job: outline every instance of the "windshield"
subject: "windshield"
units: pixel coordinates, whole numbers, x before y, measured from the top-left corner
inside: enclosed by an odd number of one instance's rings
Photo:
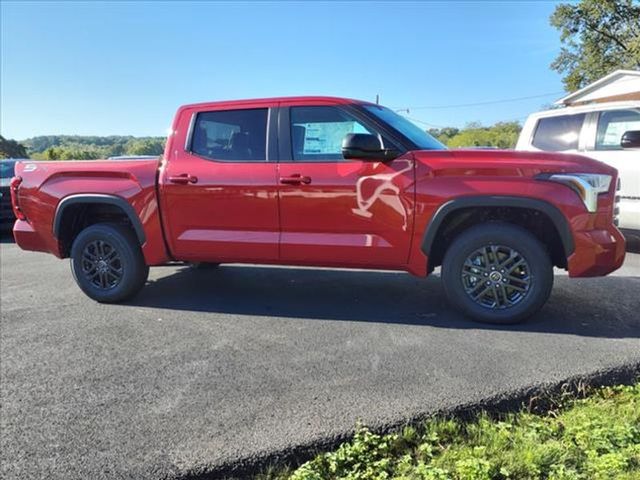
[[[0,178],[4,179],[6,178],[10,178],[14,176],[14,169],[15,161],[1,161],[0,164]]]
[[[362,105],[365,109],[402,134],[415,144],[419,149],[430,150],[439,150],[446,149],[445,146],[429,134],[402,116],[386,107],[375,105]]]

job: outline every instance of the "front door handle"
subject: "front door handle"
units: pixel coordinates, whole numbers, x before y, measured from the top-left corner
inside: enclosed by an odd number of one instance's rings
[[[170,176],[168,180],[172,183],[181,184],[194,184],[198,182],[198,177],[187,174],[180,174],[182,175],[174,176]]]
[[[291,185],[306,184],[310,184],[312,179],[308,176],[304,176],[300,174],[294,174],[287,177],[280,177],[280,183],[285,184]]]

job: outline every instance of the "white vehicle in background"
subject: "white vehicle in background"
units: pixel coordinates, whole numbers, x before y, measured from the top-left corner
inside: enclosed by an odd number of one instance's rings
[[[640,237],[640,101],[636,100],[614,102],[596,103],[579,106],[570,106],[531,114],[526,121],[521,132],[515,150],[544,151],[581,154],[603,162],[617,169],[621,180],[619,226],[627,236]]]

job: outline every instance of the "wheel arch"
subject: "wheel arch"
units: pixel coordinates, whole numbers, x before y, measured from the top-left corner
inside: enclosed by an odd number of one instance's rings
[[[146,239],[145,233],[141,222],[132,205],[123,198],[115,195],[103,194],[75,194],[63,198],[59,203],[56,209],[52,228],[54,237],[60,242],[64,235],[65,216],[79,207],[92,207],[107,206],[113,210],[116,209],[127,219],[141,246],[145,243]]]
[[[430,259],[436,254],[440,256],[440,252],[434,252],[434,246],[438,247],[437,242],[448,222],[455,216],[463,211],[467,211],[473,213],[474,209],[492,209],[496,210],[505,209],[539,212],[549,221],[558,237],[562,247],[562,252],[565,261],[573,252],[575,248],[573,236],[567,220],[560,210],[549,202],[535,198],[514,196],[466,196],[451,200],[441,205],[430,220],[424,233],[421,248],[422,252]],[[429,270],[436,266],[429,260]]]

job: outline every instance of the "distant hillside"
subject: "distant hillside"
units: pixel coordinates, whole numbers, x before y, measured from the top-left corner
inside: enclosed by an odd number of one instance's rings
[[[103,136],[49,135],[32,137],[20,142],[26,149],[28,157],[42,160],[95,159],[123,155],[159,155],[164,151],[165,137]],[[492,126],[486,127],[476,123],[471,123],[462,129],[454,128],[446,128],[430,129],[429,132],[445,144],[452,148],[469,147],[483,147],[514,148],[521,128],[519,122],[511,122],[499,122]]]
[[[88,159],[95,159],[121,155],[160,155],[164,149],[165,137],[104,136],[49,135],[51,136],[40,136],[29,138],[20,142],[25,147],[30,158],[47,160]]]

